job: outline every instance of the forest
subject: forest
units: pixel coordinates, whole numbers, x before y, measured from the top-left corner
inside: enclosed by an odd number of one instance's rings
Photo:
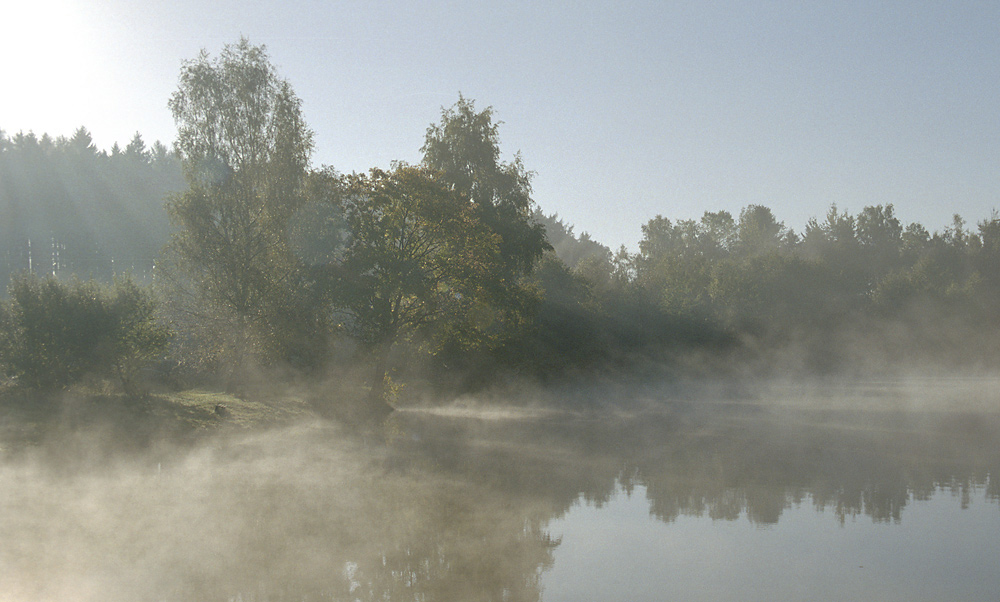
[[[340,174],[333,166],[312,167],[313,137],[291,84],[279,75],[263,47],[241,40],[214,57],[204,53],[184,65],[169,106],[178,127],[173,148],[135,136],[124,148],[98,149],[82,126],[70,139],[0,131],[0,280],[7,290],[0,306],[0,386],[6,389],[52,391],[102,379],[136,400],[157,389],[212,386],[250,397],[280,383],[311,382],[336,387],[343,402],[384,414],[394,405],[522,382],[546,385],[582,379],[670,379],[993,371],[1000,355],[995,328],[1000,312],[1000,216],[995,212],[971,224],[958,215],[940,231],[898,220],[892,204],[866,206],[854,214],[833,205],[797,233],[763,205],[748,205],[738,214],[707,210],[699,220],[656,216],[643,225],[638,250],[612,250],[537,206],[532,198],[532,173],[519,154],[503,161],[496,112],[462,96],[427,128],[418,165],[399,162],[363,173]]]

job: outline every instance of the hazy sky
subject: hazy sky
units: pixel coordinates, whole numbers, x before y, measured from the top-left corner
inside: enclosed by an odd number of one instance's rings
[[[903,221],[919,221],[932,230],[944,228],[955,211],[976,222],[1000,204],[1000,1],[939,1],[610,2],[284,1],[0,0],[3,30],[0,40],[0,127],[9,134],[24,130],[65,136],[84,124],[102,149],[126,141],[138,130],[147,141],[173,141],[175,129],[165,103],[176,86],[180,64],[205,48],[213,54],[242,35],[267,46],[273,61],[303,99],[306,120],[316,133],[315,161],[347,172],[388,165],[393,158],[417,162],[425,130],[461,93],[483,107],[491,104],[502,121],[501,144],[507,158],[518,149],[535,176],[535,198],[546,213],[555,213],[610,246],[637,244],[641,225],[658,213],[673,218],[699,217],[706,209],[737,211],[748,203],[765,204],[798,232],[810,216],[822,216],[832,202],[854,214],[867,204],[893,203]]]

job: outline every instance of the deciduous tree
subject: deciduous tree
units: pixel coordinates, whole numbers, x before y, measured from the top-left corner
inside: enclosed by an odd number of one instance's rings
[[[341,302],[350,312],[355,335],[372,349],[375,363],[371,394],[373,400],[382,400],[389,352],[394,344],[422,331],[438,330],[473,339],[486,330],[484,300],[491,282],[500,264],[499,237],[480,221],[475,206],[461,193],[452,189],[440,173],[426,168],[398,165],[391,172],[373,168],[368,174],[349,176],[344,199],[344,215],[351,234],[345,252],[342,267],[344,278],[339,288]]]
[[[288,241],[288,221],[304,201],[303,188],[312,147],[312,133],[304,123],[300,101],[287,81],[278,76],[263,46],[254,46],[245,39],[227,47],[213,60],[205,51],[182,67],[179,87],[168,102],[178,127],[177,151],[184,163],[189,189],[171,200],[168,208],[178,230],[170,246],[181,272],[192,287],[203,317],[237,338],[231,347],[262,357],[288,355],[287,335],[295,329],[286,323],[290,318],[309,318],[295,308],[299,271]]]
[[[546,241],[544,227],[532,219],[534,203],[531,198],[531,172],[527,171],[518,153],[511,162],[501,162],[499,144],[499,122],[494,121],[492,107],[477,112],[473,101],[460,96],[456,104],[442,112],[441,121],[428,127],[423,149],[423,165],[443,172],[443,179],[454,190],[466,196],[473,204],[482,222],[494,231],[500,238],[500,252],[507,268],[509,278],[515,278],[530,272],[535,263],[550,246]]]

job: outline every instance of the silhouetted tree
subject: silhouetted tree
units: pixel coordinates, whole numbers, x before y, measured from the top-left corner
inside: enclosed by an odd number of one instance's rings
[[[140,133],[136,132],[131,140],[123,151],[126,158],[130,161],[137,163],[147,163],[151,160],[150,152],[148,151]]]

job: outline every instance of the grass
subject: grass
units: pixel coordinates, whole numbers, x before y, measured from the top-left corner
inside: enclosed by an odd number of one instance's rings
[[[315,413],[307,400],[292,396],[279,396],[266,401],[243,399],[224,392],[196,389],[152,396],[148,401],[152,412],[166,420],[186,425],[193,429],[213,429],[225,426],[248,429],[279,425],[315,417]],[[222,413],[216,412],[217,406],[222,406]]]
[[[197,389],[153,394],[141,399],[132,399],[100,383],[91,383],[60,391],[45,393],[21,390],[13,387],[0,387],[0,455],[62,439],[71,434],[94,433],[107,440],[125,445],[142,447],[158,439],[195,439],[214,432],[262,429],[319,417],[307,399],[290,395],[276,396],[264,399],[245,399],[220,391]]]

